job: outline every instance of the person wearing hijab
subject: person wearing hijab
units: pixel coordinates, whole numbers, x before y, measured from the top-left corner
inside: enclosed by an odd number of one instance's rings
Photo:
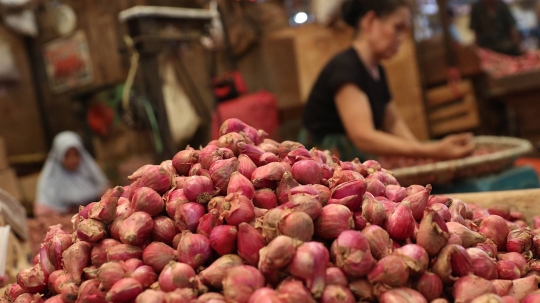
[[[109,186],[108,180],[95,161],[83,146],[81,138],[75,133],[71,131],[65,131],[58,134],[53,141],[53,146],[50,152],[39,179],[37,191],[37,198],[34,211],[35,216],[44,216],[52,214],[65,214],[77,209],[78,205],[86,205],[91,202],[98,201],[102,194],[106,191]]]
[[[310,135],[306,143],[322,149],[327,149],[339,155],[342,160],[352,160],[357,157],[363,161],[371,159],[375,156],[401,156],[425,158],[451,159],[464,157],[472,152],[474,148],[471,134],[450,135],[437,142],[420,142],[409,129],[393,101],[385,71],[380,61],[393,57],[398,51],[400,44],[410,32],[412,16],[406,0],[346,0],[342,7],[344,20],[356,29],[356,35],[350,47],[337,55],[323,68],[311,91],[304,110],[303,123]]]

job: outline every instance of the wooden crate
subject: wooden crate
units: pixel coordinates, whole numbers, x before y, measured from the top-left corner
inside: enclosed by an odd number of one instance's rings
[[[447,64],[446,53],[443,42],[440,36],[437,36],[432,39],[422,41],[417,44],[418,54],[418,64],[422,77],[423,84],[426,86],[438,85],[447,81]],[[454,49],[454,53],[457,58],[457,63],[462,76],[465,77],[472,77],[481,74],[482,70],[480,64],[480,60],[476,52],[476,47],[473,45],[457,45]]]
[[[442,86],[429,90],[426,94],[426,104],[430,129],[430,133],[436,137],[453,133],[472,130],[480,125],[480,121],[474,89],[470,81],[462,81],[457,85],[458,97],[450,86]]]

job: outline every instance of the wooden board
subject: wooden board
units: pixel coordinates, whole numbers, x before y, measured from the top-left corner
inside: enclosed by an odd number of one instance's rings
[[[300,89],[298,83],[297,57],[294,54],[295,48],[294,41],[291,37],[275,34],[263,41],[263,57],[267,74],[267,84],[269,91],[276,95],[278,102],[278,108],[285,109],[301,105]]]
[[[415,136],[421,140],[425,140],[429,138],[424,105],[421,79],[418,66],[414,41],[411,35],[401,45],[400,50],[396,56],[384,63],[393,98],[401,114]]]
[[[529,90],[537,89],[540,82],[540,70],[534,70],[525,72],[496,79],[492,78],[489,79],[489,95],[492,97],[500,97]]]
[[[471,204],[476,204],[484,208],[488,208],[495,205],[506,204],[511,206],[512,210],[516,210],[522,212],[526,217],[528,223],[532,225],[534,215],[540,215],[540,189],[533,189],[531,190],[521,190],[513,191],[491,192],[473,193],[461,194],[450,194],[449,196],[460,199],[466,203]]]
[[[463,80],[458,83],[456,87],[460,95],[456,97],[456,94],[449,85],[445,85],[431,89],[426,92],[426,105],[429,124],[431,135],[436,136],[440,136],[458,132],[473,130],[480,125],[480,120],[477,107],[477,103],[473,86],[471,81],[467,80]]]
[[[9,168],[8,169],[2,170],[0,172],[0,189],[2,189],[8,193],[14,198],[18,201],[20,201],[22,197],[16,174],[16,173],[13,169]]]
[[[315,24],[312,24],[296,29],[295,38],[295,53],[298,60],[299,81],[300,89],[300,98],[303,103],[307,102],[310,92],[315,82],[321,71],[331,58],[340,52],[348,48],[352,41],[354,33],[351,28],[334,29]]]
[[[439,123],[433,124],[431,127],[431,132],[433,136],[437,136],[448,135],[448,134],[462,132],[471,130],[477,127],[480,123],[478,115],[476,112],[469,111],[460,116],[453,119],[445,120]]]
[[[443,107],[438,108],[433,110],[428,114],[428,118],[431,123],[439,121],[443,119],[447,119],[464,114],[465,113],[476,111],[476,104],[475,99],[469,96],[465,98],[459,102],[453,103]]]
[[[426,93],[426,105],[430,107],[440,105],[455,100],[456,98],[452,89],[447,85],[442,86],[428,90]],[[470,81],[462,81],[457,84],[457,88],[459,93],[464,94],[474,93],[474,90]]]
[[[441,84],[447,82],[447,69],[446,54],[442,37],[437,36],[430,40],[424,40],[417,45],[418,50],[419,68],[421,72],[424,85],[429,86]],[[480,62],[474,45],[456,45],[454,50],[456,55],[461,74],[465,77],[470,77],[478,75],[482,73]]]
[[[273,33],[263,40],[263,55],[268,78],[269,90],[277,96],[280,109],[297,106],[306,102],[313,85],[322,69],[332,57],[349,46],[352,39],[353,32],[348,28],[334,29],[315,24],[311,24],[295,28],[289,28]]]
[[[47,152],[42,128],[36,100],[36,96],[32,80],[32,73],[24,39],[9,30],[3,26],[0,26],[0,39],[5,40],[11,47],[12,53],[21,78],[16,82],[1,84],[2,93],[0,95],[0,137],[4,138],[8,156],[27,154],[39,152]]]

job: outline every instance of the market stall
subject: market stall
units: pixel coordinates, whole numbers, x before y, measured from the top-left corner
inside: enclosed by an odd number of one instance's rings
[[[17,273],[17,284],[8,285],[3,300],[43,302],[66,302],[75,299],[102,302],[142,302],[171,300],[205,302],[256,302],[270,298],[278,302],[332,302],[346,298],[345,303],[360,300],[387,302],[413,297],[415,303],[442,297],[458,302],[481,298],[511,297],[524,302],[536,299],[538,286],[536,271],[538,217],[532,207],[538,200],[538,191],[459,195],[454,198],[430,195],[431,185],[401,187],[390,171],[384,170],[377,161],[340,161],[327,152],[305,149],[301,144],[289,141],[280,143],[265,138],[264,134],[236,119],[228,119],[220,128],[220,138],[200,150],[185,149],[160,165],[145,165],[130,175],[131,185],[109,190],[100,200],[80,209],[73,219],[74,234],[63,231],[60,225],[50,226],[31,267]],[[502,202],[513,199],[520,201],[512,206]]]

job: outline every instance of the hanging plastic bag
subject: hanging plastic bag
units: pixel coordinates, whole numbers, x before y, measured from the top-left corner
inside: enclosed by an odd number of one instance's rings
[[[161,71],[163,83],[162,90],[164,101],[166,108],[172,140],[175,145],[188,141],[195,133],[200,123],[200,119],[192,105],[188,96],[176,77],[173,64],[164,59],[161,67]]]

